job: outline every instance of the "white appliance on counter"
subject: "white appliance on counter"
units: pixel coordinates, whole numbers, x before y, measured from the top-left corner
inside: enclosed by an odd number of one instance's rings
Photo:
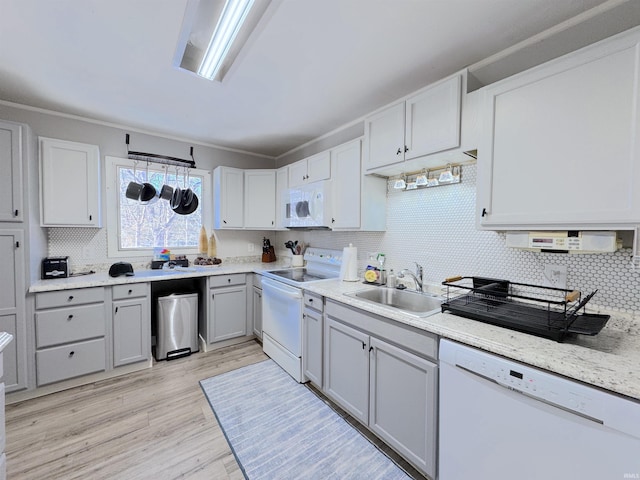
[[[313,248],[307,248],[304,257],[306,267],[283,269],[262,272],[262,309],[263,331],[263,351],[277,363],[297,381],[301,383],[305,381],[302,366],[302,324],[304,303],[303,298],[303,292],[304,286],[310,283],[339,277],[342,259],[342,251]]]
[[[469,478],[480,480],[528,480],[577,478],[585,480],[640,478],[640,403],[528,366],[443,339],[440,343],[440,373],[439,480],[457,480]]]
[[[332,217],[330,200],[331,198],[331,182],[327,180],[323,180],[289,189],[285,192],[284,198],[285,204],[285,211],[284,226],[288,228],[321,228],[330,229]]]

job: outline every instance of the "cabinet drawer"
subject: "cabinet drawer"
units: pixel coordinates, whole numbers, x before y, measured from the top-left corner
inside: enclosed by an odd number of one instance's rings
[[[36,363],[37,385],[41,386],[55,382],[105,370],[106,366],[105,345],[105,340],[101,338],[47,349],[36,352]]]
[[[104,336],[105,332],[105,320],[104,303],[84,306],[35,312],[36,324],[36,347],[39,348],[86,339]]]
[[[97,287],[93,288],[79,289],[45,292],[36,294],[36,309],[56,307],[64,307],[90,303],[104,302],[104,287]]]
[[[305,306],[311,308],[320,312],[323,312],[323,300],[322,296],[308,292],[304,292],[304,302]]]
[[[213,276],[209,277],[209,284],[210,288],[214,288],[233,285],[240,285],[245,283],[245,274],[232,274],[228,275]]]
[[[117,300],[129,298],[142,297],[147,296],[148,292],[148,283],[139,283],[137,284],[117,285],[112,287],[112,296],[113,300]]]

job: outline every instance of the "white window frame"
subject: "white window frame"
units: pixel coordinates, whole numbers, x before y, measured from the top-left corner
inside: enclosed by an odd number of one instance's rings
[[[107,227],[107,248],[109,257],[153,257],[153,248],[143,249],[121,249],[118,240],[120,224],[120,205],[118,179],[118,167],[134,168],[136,161],[125,158],[105,156],[106,207]],[[199,200],[202,211],[203,224],[210,232],[213,218],[213,188],[211,171],[199,169],[190,169],[191,174],[203,176],[202,196]],[[171,248],[172,254],[199,254],[197,246],[190,248]],[[146,163],[138,161],[137,169],[146,168]]]

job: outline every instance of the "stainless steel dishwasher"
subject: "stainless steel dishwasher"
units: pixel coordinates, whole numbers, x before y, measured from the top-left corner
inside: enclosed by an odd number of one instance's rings
[[[540,370],[443,339],[440,346],[439,480],[514,480],[567,479],[596,480],[640,478],[640,403]]]
[[[190,294],[173,294],[158,298],[157,322],[157,336],[155,354],[156,360],[169,360],[185,356],[198,351],[198,293]]]

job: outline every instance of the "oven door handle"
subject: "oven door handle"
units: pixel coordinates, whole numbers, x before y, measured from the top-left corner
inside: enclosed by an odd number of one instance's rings
[[[284,288],[280,287],[280,282],[274,281],[270,279],[263,279],[263,295],[265,294],[264,290],[271,289],[276,290],[282,294],[292,298],[296,298],[297,299],[302,298],[302,290],[294,287],[283,286]],[[266,285],[267,289],[264,289]]]

